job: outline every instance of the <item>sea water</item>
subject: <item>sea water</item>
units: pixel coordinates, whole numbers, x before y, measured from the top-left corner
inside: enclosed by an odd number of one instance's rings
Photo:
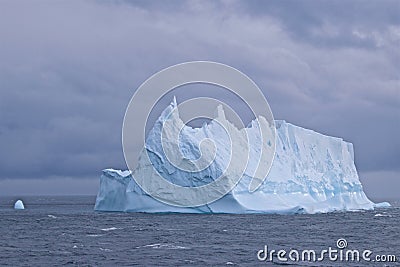
[[[250,214],[242,215],[216,214],[160,214],[97,212],[93,210],[95,197],[73,197],[47,196],[45,197],[18,197],[24,201],[26,210],[13,210],[13,204],[17,198],[0,197],[0,266],[42,266],[65,265],[80,266],[187,265],[191,266],[218,265],[239,265],[243,266],[287,264],[297,266],[396,266],[400,264],[400,203],[392,200],[393,207],[371,211],[345,212],[309,215],[305,214],[287,215]],[[370,250],[376,255],[397,255],[397,262],[388,262],[364,261],[356,262],[332,261],[327,256],[321,261],[281,262],[274,253],[271,260],[260,261],[257,254],[267,246],[269,250],[284,250],[288,253],[292,250],[314,250],[318,253],[327,248],[337,249],[337,239],[346,239],[347,249]]]

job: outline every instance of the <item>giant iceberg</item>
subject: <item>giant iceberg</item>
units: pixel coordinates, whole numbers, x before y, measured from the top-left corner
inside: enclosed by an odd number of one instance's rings
[[[158,119],[148,136],[137,166],[133,172],[110,169],[105,169],[100,179],[100,188],[96,199],[95,210],[100,211],[147,212],[151,213],[166,212],[195,213],[278,213],[282,214],[299,213],[321,213],[335,211],[360,210],[389,205],[388,203],[375,204],[366,197],[355,167],[353,145],[340,138],[332,137],[279,120],[275,121],[276,133],[276,145],[275,156],[269,174],[259,187],[253,192],[248,191],[252,178],[252,162],[250,161],[247,168],[238,184],[225,196],[211,203],[196,207],[180,207],[164,203],[155,199],[144,191],[135,181],[132,177],[142,176],[146,178],[150,175],[152,168],[156,168],[159,173],[166,179],[175,184],[188,187],[195,186],[201,186],[211,182],[218,177],[226,165],[223,152],[211,165],[196,173],[182,171],[169,163],[158,140],[161,135],[162,124],[167,120],[172,120],[174,126],[182,124],[177,108],[175,99],[164,111]],[[181,143],[179,149],[189,158],[195,159],[199,157],[199,141],[207,137],[213,138],[220,146],[224,147],[224,137],[214,120],[200,128],[192,128],[188,126],[183,126],[180,137]],[[257,138],[256,131],[257,124],[253,121],[246,129],[249,138]],[[216,116],[218,120],[230,125],[226,118],[223,109],[219,107]],[[150,157],[150,163],[145,160]],[[266,146],[270,142],[264,142]]]

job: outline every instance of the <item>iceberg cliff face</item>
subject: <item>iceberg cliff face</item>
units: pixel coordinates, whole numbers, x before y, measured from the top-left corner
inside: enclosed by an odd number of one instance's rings
[[[183,171],[171,164],[164,153],[160,142],[162,125],[167,120],[171,120],[173,125],[182,127],[178,112],[170,112],[177,106],[174,101],[162,114],[150,132],[137,167],[133,172],[109,169],[103,170],[100,182],[100,188],[96,201],[95,210],[102,211],[151,212],[219,213],[313,213],[348,210],[373,209],[376,205],[367,198],[360,183],[354,161],[353,145],[338,138],[326,136],[291,124],[284,121],[276,121],[276,148],[275,155],[270,172],[261,185],[253,192],[249,192],[249,187],[255,175],[254,162],[260,160],[260,164],[267,164],[257,153],[257,148],[249,147],[250,160],[240,182],[224,197],[206,205],[195,207],[178,207],[169,205],[159,201],[150,196],[141,189],[131,176],[149,177],[154,167],[166,179],[175,184],[189,187],[205,185],[217,179],[226,167],[227,159],[231,158],[226,148],[229,140],[219,125],[214,121],[194,129],[184,125],[180,137],[180,147],[171,149],[179,149],[188,159],[198,159],[202,154],[215,152],[211,149],[199,152],[199,140],[206,138],[211,138],[216,141],[216,159],[208,166],[196,173]],[[260,121],[260,125],[253,123],[246,129],[249,139],[257,140],[256,127],[259,125],[268,127],[267,122]],[[224,121],[229,124],[224,115],[222,109],[218,109],[217,117],[219,121]],[[260,141],[267,151],[271,151],[271,140]],[[144,153],[148,154],[149,161],[143,160],[148,157]],[[164,188],[159,188],[161,193]]]

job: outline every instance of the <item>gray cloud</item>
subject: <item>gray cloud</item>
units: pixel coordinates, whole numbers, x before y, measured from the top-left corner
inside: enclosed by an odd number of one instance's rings
[[[400,129],[400,17],[400,6],[398,1],[328,1],[249,1],[225,1],[211,2],[201,1],[175,2],[137,1],[133,2],[117,1],[43,2],[39,3],[2,1],[0,5],[0,121],[0,192],[2,180],[64,177],[97,179],[100,170],[106,167],[125,168],[120,140],[123,115],[130,98],[137,87],[152,74],[170,65],[191,60],[212,60],[232,65],[250,76],[262,89],[270,103],[275,117],[330,135],[339,136],[355,144],[357,168],[370,180],[380,178],[380,174],[390,172],[392,182],[399,186],[400,182],[392,177],[399,173]],[[386,192],[378,188],[376,196]],[[178,99],[189,96],[183,93]]]

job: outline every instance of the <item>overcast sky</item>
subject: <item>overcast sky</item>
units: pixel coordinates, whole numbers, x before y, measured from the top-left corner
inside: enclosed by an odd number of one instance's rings
[[[194,60],[209,60],[228,64],[247,74],[259,85],[270,104],[275,118],[280,119],[352,142],[355,147],[356,166],[368,195],[374,198],[400,198],[400,1],[181,1],[0,1],[0,194],[96,194],[101,170],[108,167],[126,169],[121,144],[121,128],[125,110],[133,93],[140,84],[157,71],[174,64]]]

